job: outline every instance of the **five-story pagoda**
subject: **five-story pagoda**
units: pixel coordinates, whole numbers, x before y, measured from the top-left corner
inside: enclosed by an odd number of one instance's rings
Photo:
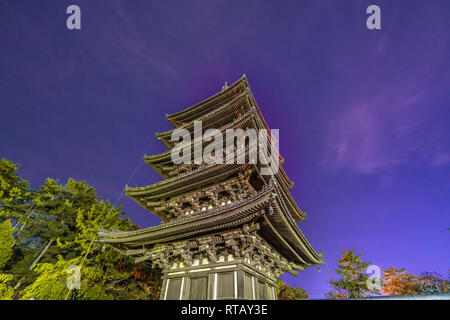
[[[134,231],[100,231],[100,241],[110,245],[123,254],[134,257],[136,263],[147,261],[163,270],[163,281],[161,299],[276,299],[276,279],[282,274],[288,272],[295,275],[306,267],[322,263],[319,254],[314,250],[298,228],[296,222],[303,221],[306,216],[299,208],[288,190],[293,187],[293,182],[288,178],[281,165],[274,175],[264,175],[260,172],[267,163],[212,163],[200,162],[176,164],[172,161],[171,150],[179,143],[171,139],[174,130],[183,129],[194,134],[195,122],[201,121],[203,132],[214,127],[224,134],[227,129],[253,129],[257,132],[264,129],[269,129],[253,96],[245,75],[236,82],[210,98],[182,111],[166,116],[175,129],[155,135],[169,150],[161,154],[144,157],[144,161],[165,179],[145,187],[125,188],[126,194],[147,210],[162,218],[161,225]],[[248,160],[252,151],[249,146],[245,144],[244,157]],[[195,159],[194,138],[191,150]],[[282,164],[283,159],[276,153]]]

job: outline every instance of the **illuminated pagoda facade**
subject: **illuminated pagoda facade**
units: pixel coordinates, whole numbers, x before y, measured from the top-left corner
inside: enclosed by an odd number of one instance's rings
[[[100,231],[100,241],[108,244],[123,254],[134,257],[136,263],[147,261],[162,270],[163,280],[160,298],[164,300],[192,299],[276,299],[276,281],[279,276],[287,272],[295,275],[306,267],[322,263],[320,255],[315,251],[295,224],[304,220],[306,216],[297,205],[288,190],[294,186],[281,166],[283,160],[279,154],[280,166],[275,175],[261,175],[261,164],[205,164],[173,164],[170,150],[179,142],[171,140],[172,131],[179,127],[194,133],[194,121],[202,121],[203,132],[210,128],[216,128],[225,133],[225,129],[269,129],[252,94],[247,80],[244,76],[236,82],[210,98],[182,111],[166,116],[175,129],[155,135],[169,150],[159,155],[144,156],[144,161],[164,179],[160,182],[144,187],[125,188],[126,195],[150,212],[160,217],[162,221],[160,225],[133,231]],[[249,149],[247,145],[245,149],[247,160]]]

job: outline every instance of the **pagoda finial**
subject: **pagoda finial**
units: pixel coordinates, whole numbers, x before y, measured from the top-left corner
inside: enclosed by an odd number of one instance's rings
[[[227,81],[225,81],[223,88],[222,86],[222,91],[226,90],[227,89],[228,89]]]

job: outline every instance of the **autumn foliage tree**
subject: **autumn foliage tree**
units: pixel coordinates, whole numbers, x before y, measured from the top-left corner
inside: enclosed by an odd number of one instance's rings
[[[429,294],[445,294],[450,292],[450,281],[442,278],[442,275],[436,272],[423,272],[419,277],[419,281],[417,289],[418,294],[424,295]]]
[[[407,273],[405,269],[397,269],[391,266],[388,270],[383,270],[383,285],[381,290],[384,295],[394,296],[417,295],[442,294],[450,292],[450,281],[443,279],[439,273],[433,272],[424,272],[419,276]]]
[[[419,281],[418,277],[409,273],[407,273],[405,269],[397,269],[393,267],[389,267],[391,268],[382,271],[383,275],[382,279],[383,283],[381,290],[382,294],[391,296],[394,295],[410,295],[417,294],[417,288]]]

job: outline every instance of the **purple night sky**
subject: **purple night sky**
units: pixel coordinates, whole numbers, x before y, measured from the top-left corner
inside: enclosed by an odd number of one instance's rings
[[[410,272],[436,271],[446,277],[450,266],[449,244],[450,188],[450,1],[383,1],[379,0],[329,1],[120,1],[105,0],[39,1],[0,0],[0,156],[21,164],[20,174],[38,188],[48,176],[65,183],[69,177],[84,180],[95,187],[101,196],[115,202],[136,167],[141,164],[129,186],[152,184],[162,179],[142,162],[142,155],[166,151],[153,135],[171,128],[164,116],[201,101],[220,90],[226,80],[230,84],[246,73],[256,99],[270,128],[280,128],[280,150],[286,161],[284,167],[295,184],[292,194],[301,208],[308,214],[308,220],[298,225],[317,251],[323,251],[331,269],[335,269],[341,250],[355,248],[368,260],[382,268],[405,267]],[[324,265],[320,273],[314,266],[297,277],[283,276],[289,284],[304,287],[312,298],[321,298],[330,288],[327,270]],[[159,224],[159,220],[129,199],[122,198],[121,202],[133,221],[143,227]],[[82,14],[82,31],[69,31],[66,27],[66,7],[71,4],[80,5]],[[365,9],[372,4],[381,6],[382,30],[367,30]]]

